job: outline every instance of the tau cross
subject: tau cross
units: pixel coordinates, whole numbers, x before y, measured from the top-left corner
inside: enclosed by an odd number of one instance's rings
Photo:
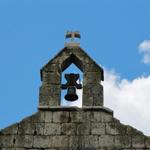
[[[66,34],[66,38],[71,38],[72,43],[73,42],[75,38],[81,38],[81,36],[79,32],[77,31],[73,32],[69,32],[69,30]]]

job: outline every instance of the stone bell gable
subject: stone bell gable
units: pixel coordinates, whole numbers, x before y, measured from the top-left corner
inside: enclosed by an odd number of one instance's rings
[[[39,108],[47,108],[49,107],[60,106],[60,101],[61,95],[60,97],[61,89],[61,75],[63,71],[67,68],[73,63],[83,72],[83,106],[103,106],[103,88],[101,84],[99,83],[104,80],[104,76],[103,69],[98,65],[97,65],[95,61],[90,58],[84,50],[83,50],[78,46],[68,46],[63,49],[51,60],[41,69],[41,75],[42,85],[40,89],[39,104]]]
[[[34,114],[30,116],[25,118],[21,121],[10,126],[4,129],[0,130],[0,150],[150,150],[150,137],[146,136],[141,132],[131,126],[122,124],[119,120],[114,117],[112,110],[103,106],[103,88],[101,83],[104,79],[103,69],[99,66],[81,49],[79,45],[73,42],[67,45],[51,60],[41,69],[41,76],[42,84],[40,88],[39,101],[38,111]],[[82,85],[83,91],[83,104],[82,108],[74,107],[70,106],[64,107],[60,105],[61,86],[61,80],[62,72],[73,62],[83,73],[83,81]],[[77,31],[74,33],[68,33],[66,37],[74,36],[80,37]]]

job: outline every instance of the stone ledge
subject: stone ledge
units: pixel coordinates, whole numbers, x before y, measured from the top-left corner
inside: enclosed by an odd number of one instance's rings
[[[75,47],[79,47],[80,45],[80,43],[72,42],[66,42],[65,45],[65,47],[71,47],[69,48]]]
[[[113,111],[110,109],[105,107],[99,106],[84,106],[81,108],[74,106],[67,106],[69,107],[65,106],[59,106],[53,107],[43,106],[39,106],[38,108],[39,110],[48,111],[46,110],[55,111],[102,111],[107,113],[113,115]]]

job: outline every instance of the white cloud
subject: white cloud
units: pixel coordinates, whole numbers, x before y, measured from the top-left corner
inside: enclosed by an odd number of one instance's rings
[[[114,72],[105,70],[105,75],[104,90],[104,98],[105,106],[112,109],[114,112],[116,118],[120,119],[123,123],[131,125],[136,128],[148,135],[150,135],[150,116],[149,118],[150,110],[150,76],[146,77],[139,77],[131,81],[130,81],[126,79],[120,79],[120,76],[115,73]]]
[[[140,51],[143,52],[150,52],[150,40],[144,40],[139,46]]]
[[[150,40],[144,40],[141,44],[140,42],[139,48],[139,52],[143,54],[143,61],[142,59],[143,63],[148,64],[150,64]]]
[[[146,53],[148,54],[144,54],[143,61],[145,64],[150,64],[150,54]]]

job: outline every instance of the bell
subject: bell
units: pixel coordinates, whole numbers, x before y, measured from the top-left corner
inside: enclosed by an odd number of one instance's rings
[[[74,86],[70,86],[69,88],[68,86],[67,94],[65,95],[65,99],[69,101],[74,101],[78,99],[78,97],[76,93],[76,88]]]

